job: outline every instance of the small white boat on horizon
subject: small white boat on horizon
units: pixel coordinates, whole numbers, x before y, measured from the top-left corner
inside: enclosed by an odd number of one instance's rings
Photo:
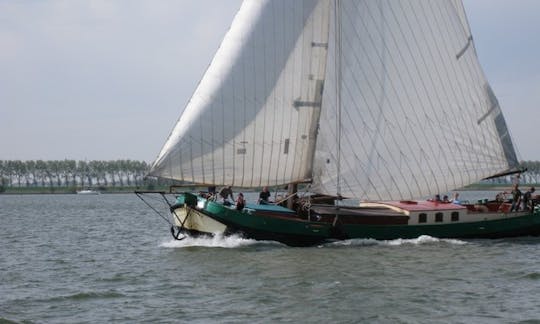
[[[88,189],[84,189],[76,192],[78,193],[76,194],[83,195],[99,195],[100,193],[100,192],[89,188]]]

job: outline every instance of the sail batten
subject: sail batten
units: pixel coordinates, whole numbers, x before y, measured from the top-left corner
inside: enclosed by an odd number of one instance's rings
[[[312,190],[321,193],[368,200],[414,199],[458,188],[516,167],[517,158],[500,106],[479,64],[472,35],[461,0],[300,0],[245,0],[216,55],[152,167],[151,175],[199,183],[255,187],[312,181]]]

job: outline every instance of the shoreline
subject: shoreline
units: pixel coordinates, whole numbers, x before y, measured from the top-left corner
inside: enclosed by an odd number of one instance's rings
[[[24,187],[16,188],[4,188],[4,192],[0,192],[0,195],[32,195],[55,194],[77,195],[77,190],[81,189],[72,187],[66,188],[56,187],[52,188],[48,187],[36,187],[30,188]],[[130,194],[136,191],[162,191],[169,192],[169,186],[148,188],[149,187],[144,187],[128,186],[130,187],[100,188],[93,188],[101,194]],[[472,185],[449,191],[452,192],[475,191],[506,191],[508,192],[512,190],[512,184],[504,185],[474,184]],[[520,184],[520,188],[540,186],[540,184],[533,183],[535,184]],[[196,191],[201,187],[192,187],[186,186],[187,191]],[[243,192],[252,191],[256,192],[258,190],[246,190],[241,188]]]
[[[53,194],[78,195],[77,191],[82,189],[80,188],[56,188],[44,187],[30,188],[26,188],[22,187],[20,188],[4,188],[4,192],[0,192],[0,195],[34,195]],[[164,188],[154,188],[128,187],[119,187],[117,188],[95,188],[94,190],[98,191],[100,195],[101,194],[115,194],[132,193],[137,190],[154,190],[158,191]]]

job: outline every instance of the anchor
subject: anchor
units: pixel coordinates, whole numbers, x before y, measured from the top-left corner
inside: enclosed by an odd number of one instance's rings
[[[179,238],[180,233],[181,235],[181,230],[180,228],[176,234],[175,235],[175,231],[174,226],[171,226],[170,229],[172,235],[174,239],[180,241],[186,238],[185,234],[183,237]]]

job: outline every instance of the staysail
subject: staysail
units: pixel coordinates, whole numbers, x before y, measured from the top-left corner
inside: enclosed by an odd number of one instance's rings
[[[149,175],[198,183],[254,187],[312,180],[312,191],[370,200],[413,199],[457,188],[516,166],[517,159],[501,110],[478,62],[470,30],[461,0],[300,0],[246,0],[242,5],[212,62],[153,165]]]
[[[327,51],[329,1],[256,0],[243,3],[211,64],[153,166],[150,175],[199,183],[255,187],[305,181],[311,177],[318,117],[320,112]]]
[[[339,191],[343,196],[369,200],[409,199],[428,196],[461,187],[517,165],[517,158],[499,106],[478,62],[462,2],[442,0],[434,1],[349,1],[342,0],[340,12],[330,17],[340,17],[339,24],[330,23],[329,61],[339,59],[342,63],[341,79],[336,78],[336,70],[328,66],[324,89],[341,89],[341,119],[337,121],[336,94],[325,90],[316,158],[313,189],[318,192],[332,194]],[[340,127],[341,147],[337,149],[335,139],[338,133]],[[337,189],[338,163],[340,167],[341,189]],[[335,26],[339,26],[341,42],[337,42],[338,37]],[[338,149],[341,149],[341,157],[338,162]]]

